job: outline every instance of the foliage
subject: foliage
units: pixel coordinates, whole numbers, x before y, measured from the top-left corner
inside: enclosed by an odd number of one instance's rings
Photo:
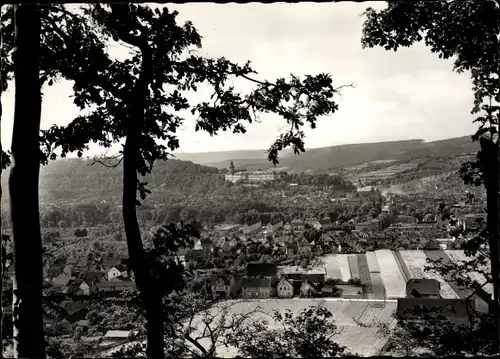
[[[5,169],[10,166],[11,163],[9,154],[2,150],[2,151],[0,155],[1,159],[1,166],[2,170]]]
[[[312,306],[295,315],[289,310],[282,314],[276,310],[271,317],[279,328],[273,329],[267,321],[256,321],[245,327],[239,329],[229,335],[229,342],[237,348],[241,354],[247,357],[334,357],[346,354],[345,348],[334,342],[332,338],[339,333],[333,319],[332,313],[322,306],[316,307]]]
[[[496,351],[494,344],[494,321],[485,315],[472,312],[469,323],[454,323],[442,316],[441,311],[437,308],[432,310],[418,310],[419,320],[404,320],[407,314],[414,314],[417,310],[395,315],[396,322],[392,324],[388,323],[376,323],[375,325],[378,329],[377,333],[380,337],[387,338],[388,342],[384,348],[385,354],[397,356],[419,356],[423,355],[432,356],[493,355]]]
[[[271,317],[284,328],[280,330],[269,329],[266,319],[257,319],[257,315],[269,316],[260,306],[244,314],[231,312],[231,308],[239,302],[215,303],[211,302],[204,298],[184,293],[172,293],[165,302],[169,319],[166,323],[166,333],[169,338],[166,347],[166,355],[188,355],[198,357],[212,357],[226,348],[233,347],[237,348],[239,354],[248,357],[287,357],[291,356],[304,357],[328,357],[345,355],[347,351],[332,340],[333,336],[338,333],[337,328],[333,322],[332,315],[327,309],[321,307],[305,309],[299,314],[295,316],[289,311],[283,316],[276,311]],[[116,357],[144,355],[144,347],[139,344],[131,348],[123,350],[115,354]]]

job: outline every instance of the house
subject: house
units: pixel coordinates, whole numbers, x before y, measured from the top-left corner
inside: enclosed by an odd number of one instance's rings
[[[113,279],[121,276],[123,277],[127,277],[128,275],[127,268],[126,266],[122,264],[117,264],[119,265],[114,266],[107,272],[107,276],[108,280],[113,280]]]
[[[357,231],[364,232],[368,232],[368,231],[372,232],[380,230],[382,230],[382,222],[378,219],[374,219],[370,221],[362,222],[355,224],[355,228]]]
[[[85,320],[86,316],[89,311],[89,310],[86,306],[84,307],[74,311],[63,319],[63,321],[68,323],[71,324],[75,324],[80,321]]]
[[[299,252],[299,246],[295,243],[291,242],[293,243],[287,243],[286,246],[286,251],[285,251],[287,255],[293,255]]]
[[[73,280],[75,280],[72,277],[65,274],[61,274],[55,278],[52,283],[53,283],[54,287],[61,287],[66,286]]]
[[[240,226],[241,225],[235,224],[221,224],[214,226],[214,230],[220,233],[227,233],[231,231],[237,230]]]
[[[197,250],[201,250],[202,249],[201,240],[199,239],[195,239],[194,241],[194,245],[193,249]]]
[[[471,295],[470,299],[474,300],[476,310],[481,313],[488,313],[490,308],[490,306],[494,306],[494,302],[490,294],[486,292],[483,288],[479,288],[475,289],[474,295],[471,289],[467,295]]]
[[[435,311],[443,316],[443,320],[448,320],[456,324],[464,324],[468,323],[469,319],[468,313],[474,311],[475,307],[475,300],[459,299],[424,298],[398,298],[397,307],[397,314],[404,320],[417,320],[422,319],[427,311]],[[434,314],[432,318],[437,318]]]
[[[277,286],[277,294],[279,298],[289,298],[293,297],[294,293],[294,289],[293,284],[289,282],[286,278],[282,278],[284,279],[281,279]]]
[[[215,298],[225,298],[229,295],[230,289],[230,278],[229,278],[223,274],[213,273],[212,272],[211,279],[211,284],[212,294],[213,294]]]
[[[277,264],[275,263],[248,263],[247,266],[247,277],[253,278],[260,277],[270,279],[274,277],[277,277]]]
[[[265,231],[266,234],[271,234],[278,230],[278,229],[283,227],[283,223],[281,220],[281,222],[274,224],[274,225],[270,223],[267,224]]]
[[[287,273],[283,273],[283,277],[287,279],[292,282],[298,282],[309,281],[315,285],[315,286],[319,286],[323,284],[325,281],[325,273],[322,273],[314,271],[303,272],[303,271],[291,271]]]
[[[80,284],[79,288],[82,292],[82,294],[86,295],[90,295],[90,286],[84,281]]]
[[[395,218],[394,223],[397,224],[405,224],[409,225],[416,224],[417,222],[417,218],[413,216],[403,215],[399,215]]]
[[[479,213],[481,214],[468,214],[464,216],[464,218],[465,228],[474,229],[476,229],[480,227],[481,223],[485,222],[485,217],[486,217],[484,213]]]
[[[315,221],[308,221],[307,223],[313,228],[317,230],[320,230],[322,228],[322,224],[317,220],[313,220]]]
[[[47,277],[52,279],[63,273],[64,267],[60,266],[51,266],[47,271]]]
[[[303,240],[299,241],[298,246],[298,252],[302,254],[311,253],[313,244],[308,242],[305,238]]]
[[[111,280],[113,281],[105,281],[98,283],[97,283],[96,287],[97,291],[102,292],[106,292],[115,293],[127,290],[130,290],[134,288],[134,283],[135,282],[131,281]]]
[[[62,311],[64,317],[70,316],[71,315],[79,311],[88,307],[89,303],[90,302],[81,301],[77,301],[65,300],[60,303],[60,307]]]
[[[90,327],[90,323],[89,320],[80,320],[76,322],[76,326],[78,327],[82,327],[86,328]]]
[[[440,293],[440,284],[437,280],[433,279],[411,279],[407,281],[406,288],[406,298],[441,298]]]
[[[121,260],[113,255],[106,255],[101,258],[101,266],[105,269],[109,269],[120,264],[121,264]]]
[[[332,225],[331,219],[329,217],[325,217],[321,219],[320,218],[319,223],[320,223],[322,227],[328,227]]]
[[[106,278],[106,274],[105,272],[95,271],[90,271],[84,273],[79,277],[91,287],[98,283],[102,281],[105,276]]]
[[[78,262],[78,258],[76,257],[69,257],[66,262],[66,266],[75,266]]]
[[[254,224],[249,226],[245,225],[242,229],[243,234],[249,234],[253,233],[257,231],[262,228],[262,224],[260,221]]]
[[[68,276],[72,276],[73,274],[73,265],[66,265],[63,269],[62,273]]]
[[[213,242],[208,238],[201,238],[200,241],[201,247],[204,251],[209,252],[211,251],[214,246]]]
[[[357,192],[362,193],[368,193],[377,191],[377,188],[373,186],[365,186],[363,187],[359,187],[357,188]]]
[[[294,220],[292,220],[290,224],[291,224],[292,229],[296,231],[303,231],[305,228],[305,224],[302,220],[296,219]]]
[[[288,244],[292,242],[292,237],[286,235],[282,235],[282,236],[277,237],[274,239],[276,243],[282,246],[286,246]]]
[[[266,278],[244,278],[241,285],[242,287],[242,296],[245,298],[269,298],[271,294],[271,281]]]
[[[191,250],[187,252],[186,253],[184,258],[186,263],[189,264],[196,265],[204,259],[204,251],[202,250]]]
[[[81,270],[79,271],[86,269],[88,266],[88,258],[83,256],[79,258],[77,263],[74,265],[76,269]]]
[[[345,299],[362,299],[363,297],[363,290],[361,285],[341,284],[337,284],[337,288],[341,297]]]
[[[305,279],[302,283],[300,288],[300,292],[301,296],[305,296],[306,297],[312,296],[317,293],[317,289],[315,285],[311,282],[309,280]]]

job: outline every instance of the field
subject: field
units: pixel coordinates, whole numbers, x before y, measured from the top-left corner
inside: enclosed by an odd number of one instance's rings
[[[338,279],[342,279],[342,273],[341,268],[339,265],[337,255],[333,254],[331,254],[323,257],[322,259],[327,273],[326,274],[327,278]]]
[[[368,267],[370,273],[380,273],[380,269],[375,252],[371,251],[365,253],[366,258]]]
[[[338,254],[337,257],[337,262],[340,268],[341,276],[343,282],[348,282],[351,278],[351,274],[348,259],[348,255],[346,254]]]
[[[404,297],[405,293],[406,283],[400,271],[399,270],[397,262],[394,256],[392,251],[388,250],[379,250],[375,252],[380,268],[380,273],[385,287],[387,298],[393,298]]]
[[[396,309],[397,303],[393,302],[382,303],[371,303],[367,301],[360,302],[334,301],[324,301],[312,299],[302,300],[260,300],[235,302],[229,309],[229,315],[235,313],[244,314],[258,308],[269,314],[276,310],[280,310],[283,314],[286,309],[291,309],[294,313],[298,313],[303,309],[313,306],[321,305],[330,310],[334,316],[338,328],[341,333],[334,337],[337,343],[344,345],[351,351],[361,356],[368,356],[377,355],[387,340],[376,335],[376,328],[368,327],[360,327],[354,320],[359,320],[365,324],[373,324],[373,320],[381,322],[393,322],[392,314]],[[217,356],[224,357],[233,357],[237,354],[234,348],[227,348],[220,346],[217,352]],[[252,319],[262,318],[268,320],[270,327],[275,327],[275,323],[268,315],[261,313],[255,313]],[[215,306],[213,312],[220,311]]]
[[[378,180],[387,179],[392,177],[405,171],[411,170],[417,167],[419,165],[416,163],[409,163],[405,164],[402,164],[389,166],[382,169],[360,174],[357,176],[364,180]]]
[[[373,291],[370,274],[366,256],[362,254],[358,255],[357,254],[357,258],[359,271],[361,283],[364,287],[366,291],[364,293],[368,295],[368,299],[372,294],[373,296]]]
[[[423,269],[419,266],[419,264],[413,256],[411,251],[400,251],[401,257],[403,260],[405,265],[409,272],[409,278],[425,278]]]
[[[402,256],[400,251],[395,251],[394,254],[395,257],[398,265],[399,265],[401,273],[405,282],[406,283],[410,278],[411,280],[411,274],[409,270],[405,264]]]
[[[435,260],[441,257],[446,261],[452,261],[471,260],[461,251],[440,250],[430,251],[411,250],[403,251],[379,250],[363,254],[335,255],[324,256],[324,262],[330,264],[327,268],[328,276],[345,280],[348,275],[352,278],[359,278],[364,288],[365,299],[384,299],[383,292],[387,299],[393,299],[405,296],[407,280],[413,278],[426,278],[439,280],[441,286],[441,297],[446,298],[463,298],[467,296],[469,291],[449,282],[449,278],[432,271],[425,271],[424,268],[428,265],[427,258]],[[476,273],[470,273],[473,278],[481,284],[485,281],[483,275]],[[492,294],[492,285],[488,284],[484,287],[488,293]],[[484,271],[489,272],[490,268],[484,267]]]
[[[348,261],[350,272],[351,278],[354,279],[360,279],[359,268],[357,261],[357,255],[353,255],[355,254],[351,255],[348,255]]]
[[[382,279],[381,274],[376,272],[371,272],[370,275],[371,282],[374,299],[385,299],[386,297],[384,283]]]

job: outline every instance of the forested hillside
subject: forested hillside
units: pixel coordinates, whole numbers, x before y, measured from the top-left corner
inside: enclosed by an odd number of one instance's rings
[[[122,165],[111,168],[98,163],[94,164],[92,160],[88,160],[71,158],[54,161],[41,168],[40,177],[40,198],[41,204],[70,202],[94,202],[105,201],[115,203],[119,203],[121,199],[122,177]],[[153,191],[153,194],[161,192],[167,195],[206,193],[221,187],[224,182],[224,176],[219,173],[218,169],[201,165],[186,161],[174,160],[162,161],[156,165],[152,174],[146,177],[145,181],[149,183],[148,188]],[[7,188],[9,169],[2,173],[2,188]],[[3,191],[2,197],[3,204],[8,198],[8,191]]]

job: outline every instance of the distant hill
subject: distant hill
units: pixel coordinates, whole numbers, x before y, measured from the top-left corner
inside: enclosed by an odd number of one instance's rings
[[[369,143],[352,144],[310,149],[298,155],[281,156],[279,167],[287,167],[289,171],[302,172],[309,170],[314,170],[318,171],[335,169],[344,166],[350,166],[378,160],[395,160],[404,161],[431,156],[441,157],[457,155],[465,153],[477,152],[479,148],[478,143],[473,143],[470,136],[465,136],[443,140],[430,142],[419,139],[411,140]],[[258,168],[265,169],[273,167],[272,163],[267,161],[265,155],[260,159],[254,159],[242,157],[231,158],[237,168]],[[230,160],[219,162],[211,162],[210,166],[221,168],[227,168]]]
[[[122,185],[122,166],[111,168],[98,164],[91,165],[91,161],[83,159],[68,158],[49,162],[48,166],[42,166],[40,173],[40,204],[56,202],[76,202],[107,201],[120,202]],[[161,192],[172,195],[182,193],[194,194],[209,191],[223,185],[224,181],[224,176],[220,174],[217,168],[205,166],[191,162],[190,161],[171,160],[158,162],[155,166],[152,174],[144,179],[149,183],[148,188],[154,192]],[[8,178],[10,168],[2,172],[2,187],[8,189]],[[6,201],[8,197],[8,190],[3,190],[2,195],[2,201]]]
[[[225,163],[224,167],[228,167],[230,161],[235,158],[243,160],[258,161],[267,158],[266,149],[260,150],[250,150],[228,151],[207,152],[193,153],[174,153],[176,159],[185,161],[189,161],[210,166],[211,163]],[[292,155],[294,151],[287,149],[280,156],[285,157]]]

